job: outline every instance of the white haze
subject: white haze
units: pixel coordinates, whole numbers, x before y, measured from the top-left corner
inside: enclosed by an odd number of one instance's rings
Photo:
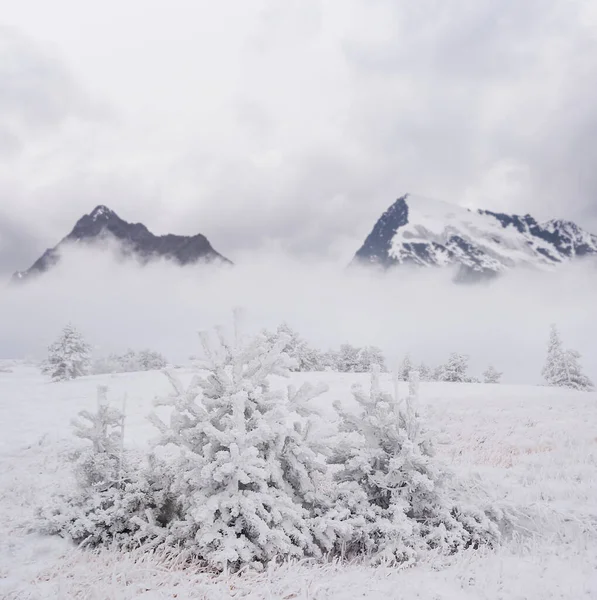
[[[147,346],[163,353],[173,362],[184,362],[199,349],[196,331],[229,322],[233,306],[246,307],[249,329],[272,328],[284,319],[315,346],[326,349],[347,341],[357,345],[373,344],[382,347],[391,365],[409,351],[414,359],[434,365],[445,360],[450,351],[470,354],[472,373],[478,375],[491,363],[504,372],[506,382],[539,383],[550,322],[558,323],[565,345],[581,351],[586,372],[597,381],[597,282],[595,262],[578,262],[547,273],[520,270],[483,285],[454,285],[451,271],[405,268],[384,274],[343,269],[336,264],[300,263],[282,259],[247,256],[233,268],[177,267],[163,262],[143,267],[115,260],[112,254],[79,249],[66,254],[59,266],[46,275],[24,286],[8,286],[0,291],[0,358],[39,358],[68,321],[78,326],[99,355]]]

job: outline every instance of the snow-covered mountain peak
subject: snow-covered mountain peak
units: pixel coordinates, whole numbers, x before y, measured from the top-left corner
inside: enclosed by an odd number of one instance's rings
[[[114,216],[118,216],[114,212],[104,205],[99,205],[90,213],[90,217],[93,221],[102,220],[107,220]]]
[[[386,267],[401,264],[412,264],[424,266],[439,266],[456,265],[461,267],[461,272],[468,275],[495,274],[522,265],[545,268],[571,257],[597,253],[597,237],[585,232],[572,222],[554,221],[541,225],[531,215],[520,216],[470,209],[444,202],[407,194],[396,201],[380,218],[354,259],[357,263],[375,264]]]

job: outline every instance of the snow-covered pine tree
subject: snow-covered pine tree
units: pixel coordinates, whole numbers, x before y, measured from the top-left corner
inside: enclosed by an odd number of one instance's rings
[[[400,380],[405,381],[409,381],[410,373],[414,367],[411,360],[410,354],[406,354],[400,366],[399,371],[399,376]]]
[[[337,363],[338,371],[343,372],[361,372],[362,367],[359,354],[359,348],[347,343],[341,345],[337,355]]]
[[[564,351],[563,359],[565,368],[564,368],[567,377],[565,387],[582,391],[592,391],[594,388],[594,384],[588,376],[584,374],[578,360],[581,358],[581,354],[575,350],[568,349]]]
[[[285,322],[284,322],[272,333],[264,329],[263,334],[268,340],[272,346],[282,334],[288,339],[284,352],[296,362],[290,368],[291,371],[305,372],[312,371],[324,371],[324,366],[322,363],[322,353],[313,347]]]
[[[419,370],[420,380],[426,382],[432,381],[433,377],[433,373],[431,368],[429,368],[423,361],[417,368],[418,372]]]
[[[138,351],[138,361],[140,370],[145,371],[158,370],[166,368],[167,362],[164,356],[158,352],[148,349]]]
[[[176,479],[170,490],[182,515],[161,528],[147,521],[142,528],[163,544],[175,547],[213,568],[235,570],[245,566],[260,567],[272,560],[316,556],[332,547],[335,533],[320,514],[327,500],[322,496],[320,480],[326,473],[326,464],[309,437],[315,417],[307,403],[325,390],[325,386],[304,385],[298,389],[290,388],[285,392],[270,387],[271,375],[288,376],[291,360],[283,351],[289,340],[282,334],[273,345],[262,334],[249,341],[242,335],[238,311],[235,311],[235,338],[230,342],[222,329],[218,329],[218,340],[215,344],[207,332],[200,335],[205,359],[197,364],[199,371],[186,389],[174,374],[168,374],[174,390],[169,397],[156,400],[157,404],[172,406],[169,424],[153,414],[152,421],[161,432],[160,445],[174,444],[181,452],[175,469]]]
[[[90,346],[86,343],[81,334],[72,324],[68,324],[63,330],[60,338],[48,348],[48,357],[42,364],[41,370],[45,374],[49,375],[53,381],[57,381],[73,379],[86,374],[90,365]]]
[[[469,357],[459,353],[451,353],[447,362],[438,368],[437,380],[443,382],[464,382],[471,381],[467,374]]]
[[[167,493],[167,486],[171,473],[155,463],[150,470],[144,469],[124,451],[124,405],[122,411],[110,405],[107,400],[107,388],[99,386],[96,412],[80,411],[78,420],[73,421],[75,435],[91,442],[91,448],[81,451],[75,461],[75,474],[79,488],[74,495],[58,497],[51,506],[45,506],[40,509],[39,531],[48,534],[56,534],[69,538],[75,543],[91,547],[112,544],[126,548],[136,547],[144,540],[139,534],[140,528],[136,519],[150,512],[162,521],[168,520],[173,505]]]
[[[431,443],[417,412],[417,383],[415,375],[410,383],[410,396],[402,408],[396,398],[380,390],[379,369],[374,369],[371,376],[371,386],[368,394],[358,385],[353,387],[353,394],[360,407],[360,412],[345,411],[339,403],[335,405],[341,419],[339,438],[334,447],[331,463],[340,465],[336,475],[338,487],[334,518],[347,526],[338,551],[348,558],[371,554],[375,559],[403,563],[415,562],[422,552],[431,549],[451,553],[467,547],[498,542],[500,535],[496,519],[499,514],[466,505],[451,496],[449,482],[451,475],[434,457]]]
[[[366,346],[361,348],[359,354],[359,372],[369,372],[374,365],[379,365],[381,372],[387,372],[385,358],[381,349],[376,346]]]
[[[594,389],[594,383],[583,373],[578,361],[581,356],[577,351],[564,349],[556,325],[552,324],[551,328],[546,361],[542,371],[543,376],[548,385],[553,386],[588,391]]]
[[[484,383],[491,384],[495,384],[500,383],[503,374],[495,369],[493,365],[489,365],[487,369],[483,374],[483,379]]]
[[[561,381],[565,381],[566,377],[563,366],[563,355],[564,351],[556,324],[551,324],[550,333],[548,344],[546,360],[545,364],[542,370],[542,374],[548,385],[555,386],[561,385]]]

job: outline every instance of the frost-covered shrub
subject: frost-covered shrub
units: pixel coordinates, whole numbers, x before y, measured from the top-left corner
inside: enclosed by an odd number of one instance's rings
[[[289,367],[291,371],[305,372],[312,371],[331,371],[365,373],[369,372],[372,365],[379,364],[383,372],[387,371],[385,358],[380,348],[373,346],[358,347],[347,343],[342,345],[338,350],[329,350],[325,352],[313,347],[296,332],[285,323],[282,323],[274,333],[264,330],[263,334],[272,346],[282,335],[288,339],[284,351],[295,363]]]
[[[237,320],[234,339],[229,341],[221,329],[216,344],[206,332],[201,335],[205,359],[197,364],[199,371],[186,389],[173,373],[169,375],[173,390],[169,396],[158,400],[158,404],[173,407],[169,421],[165,422],[154,414],[151,419],[161,432],[160,445],[174,445],[181,453],[172,471],[176,476],[169,490],[182,515],[161,528],[147,522],[144,529],[162,545],[174,547],[212,568],[236,570],[244,566],[259,567],[272,560],[320,555],[332,546],[333,532],[320,517],[326,502],[319,483],[326,473],[326,464],[309,437],[315,416],[307,405],[309,401],[324,391],[325,387],[303,386],[297,390],[292,387],[285,391],[271,389],[269,380],[272,375],[288,376],[291,360],[283,350],[289,339],[282,335],[273,345],[263,334],[251,340],[243,337]]]
[[[331,351],[328,353],[329,359],[333,369],[340,372],[344,372],[365,373],[369,372],[373,365],[378,365],[383,372],[387,371],[384,357],[382,352],[378,347],[374,346],[357,347],[347,343],[341,345],[337,352]]]
[[[371,554],[375,559],[404,563],[414,562],[420,553],[431,549],[446,553],[452,553],[467,547],[495,543],[501,538],[497,521],[499,513],[468,506],[451,493],[451,473],[434,457],[432,445],[417,413],[418,373],[412,372],[409,398],[400,406],[395,398],[381,391],[377,369],[371,375],[371,387],[368,393],[359,386],[353,386],[353,393],[361,411],[355,415],[336,405],[341,418],[340,435],[334,448],[331,461],[340,466],[336,476],[338,484],[334,518],[346,526],[340,551],[348,558]]]
[[[419,373],[420,381],[428,382],[433,380],[433,370],[424,363],[423,362],[416,368]]]
[[[436,369],[434,377],[436,381],[445,382],[475,382],[479,381],[468,376],[468,365],[469,357],[466,355],[458,353],[451,353],[447,362]]]
[[[264,330],[263,334],[272,346],[283,336],[287,341],[283,350],[294,362],[289,368],[291,371],[304,372],[325,370],[325,366],[323,358],[323,353],[314,348],[286,323],[282,323],[274,333]]]
[[[46,360],[42,363],[41,368],[42,372],[50,376],[53,381],[69,380],[87,374],[90,364],[90,346],[86,343],[81,334],[73,325],[69,324],[63,330],[60,338],[48,348],[48,355]]]
[[[410,376],[411,371],[415,368],[412,363],[410,355],[406,354],[399,368],[397,373],[398,377],[401,381],[408,381]]]
[[[232,340],[219,328],[216,341],[207,333],[200,334],[205,358],[195,363],[197,373],[186,387],[172,371],[167,373],[172,389],[168,396],[156,399],[156,405],[169,408],[168,412],[149,416],[161,434],[146,461],[137,460],[123,449],[124,413],[108,406],[105,389],[99,389],[97,413],[79,413],[87,423],[76,423],[76,434],[92,443],[75,463],[79,491],[43,511],[43,531],[59,534],[88,546],[109,545],[125,549],[140,545],[160,549],[217,571],[262,568],[271,561],[306,558],[374,556],[376,560],[411,563],[428,550],[450,553],[466,547],[495,543],[499,538],[499,511],[471,506],[458,493],[450,473],[433,457],[432,446],[417,413],[419,373],[410,371],[409,396],[403,404],[379,389],[379,365],[374,367],[369,395],[357,386],[353,391],[361,413],[345,413],[339,406],[340,430],[336,438],[321,435],[321,421],[309,405],[327,386],[271,387],[275,376],[288,376],[293,361],[285,352],[289,339],[282,333],[274,343],[262,334],[250,340],[243,335],[237,312]]]
[[[574,350],[564,349],[556,326],[552,324],[551,328],[546,361],[542,371],[543,376],[548,385],[552,386],[563,387],[584,391],[590,391],[594,389],[594,384],[582,371],[582,369],[578,361],[581,357],[580,353]]]
[[[491,384],[495,384],[500,383],[503,373],[497,371],[491,364],[483,374],[484,383]]]
[[[144,468],[124,452],[124,413],[107,403],[107,388],[100,386],[98,390],[98,403],[96,412],[83,411],[79,413],[80,420],[73,421],[75,435],[91,442],[91,447],[79,453],[75,461],[75,474],[78,487],[75,492],[67,496],[57,498],[53,504],[40,510],[39,531],[48,534],[56,534],[70,539],[75,543],[91,547],[113,543],[126,548],[137,547],[144,540],[137,517],[151,513],[166,521],[173,509],[173,505],[167,494],[167,482],[172,475],[153,459],[150,468]]]
[[[167,361],[160,353],[150,350],[135,351],[130,349],[122,355],[115,354],[111,354],[107,357],[95,359],[90,369],[93,374],[103,374],[147,371],[164,369],[167,365]]]

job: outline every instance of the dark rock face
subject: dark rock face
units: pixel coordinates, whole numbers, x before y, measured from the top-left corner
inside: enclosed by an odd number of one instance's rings
[[[367,237],[363,245],[357,252],[355,256],[355,262],[364,264],[368,263],[385,267],[391,266],[395,262],[389,255],[388,250],[394,236],[399,228],[408,224],[408,217],[409,211],[407,201],[408,193],[398,199],[379,219],[371,232]],[[418,251],[425,251],[422,248]]]
[[[197,263],[213,263],[232,264],[230,261],[215,251],[205,236],[198,234],[194,236],[181,236],[169,234],[161,236],[153,235],[142,223],[129,223],[123,220],[114,212],[105,206],[98,206],[89,214],[83,216],[76,224],[72,231],[55,247],[47,250],[43,254],[27,271],[14,273],[12,281],[24,281],[30,277],[46,272],[59,262],[61,249],[69,244],[82,243],[93,245],[105,240],[113,239],[119,242],[124,255],[133,257],[143,262],[164,258],[182,266]]]
[[[597,256],[597,236],[588,233],[572,222],[555,220],[540,224],[530,215],[519,216],[465,208],[411,196],[407,194],[398,199],[379,219],[354,258],[352,264],[375,265],[384,268],[405,264],[425,266],[457,266],[457,281],[470,282],[485,280],[516,266],[547,266],[590,255]]]

